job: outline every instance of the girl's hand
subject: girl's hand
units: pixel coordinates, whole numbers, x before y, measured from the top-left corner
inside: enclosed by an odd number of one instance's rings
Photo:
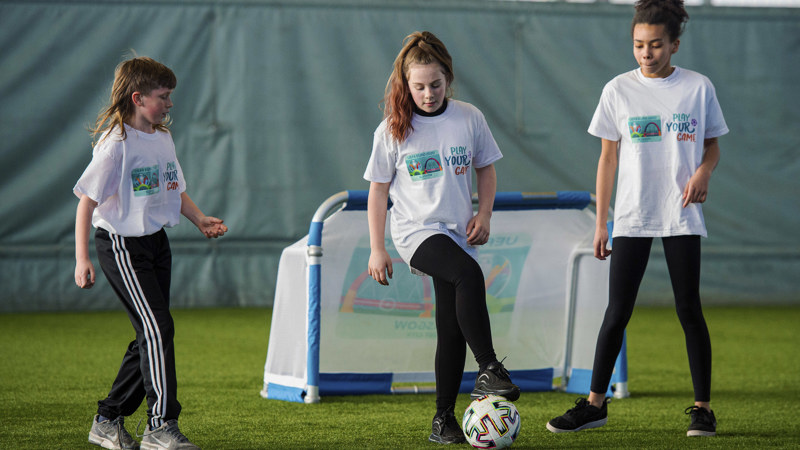
[[[683,192],[683,208],[687,207],[690,203],[704,203],[707,197],[709,181],[711,173],[700,169],[697,170],[686,185]]]
[[[383,251],[373,251],[371,252],[368,264],[368,274],[376,281],[380,284],[388,286],[389,284],[388,279],[392,279],[393,271],[391,258],[385,250]]]
[[[490,234],[490,216],[478,213],[469,221],[466,229],[467,237],[467,243],[470,245],[482,245],[487,242]]]
[[[76,264],[74,276],[75,280],[77,286],[83,289],[91,289],[95,283],[95,270],[90,260],[78,260]]]
[[[198,229],[208,238],[215,238],[223,236],[228,230],[227,226],[223,224],[223,220],[210,216],[204,216],[198,221],[197,225]]]
[[[597,226],[593,242],[594,251],[594,255],[596,259],[601,260],[605,260],[612,252],[607,246],[609,238],[608,230],[605,224],[602,226]]]

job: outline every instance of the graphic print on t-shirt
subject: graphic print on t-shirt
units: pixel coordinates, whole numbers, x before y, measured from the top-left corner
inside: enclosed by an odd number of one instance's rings
[[[450,156],[445,156],[445,160],[446,166],[453,167],[455,175],[461,175],[469,173],[469,168],[471,164],[472,156],[472,152],[467,150],[467,146],[454,146],[449,149]]]
[[[147,196],[155,194],[160,191],[159,184],[159,165],[154,165],[154,166],[138,168],[131,170],[131,176],[134,196]]]
[[[420,181],[438,177],[443,175],[440,157],[438,150],[429,151],[406,156],[405,162],[412,180],[413,181]]]
[[[166,169],[163,174],[164,179],[167,191],[175,190],[179,189],[178,174],[176,163],[173,161],[166,164]]]
[[[688,113],[674,113],[672,122],[666,122],[666,131],[675,133],[677,141],[685,141],[696,142],[697,138],[696,130],[699,122]]]
[[[632,117],[628,119],[628,125],[631,139],[633,143],[657,142],[661,141],[661,116],[640,116],[638,117]]]

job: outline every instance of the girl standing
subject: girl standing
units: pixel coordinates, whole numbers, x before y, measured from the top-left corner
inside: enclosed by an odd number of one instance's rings
[[[368,266],[369,276],[386,286],[393,270],[391,260],[383,242],[388,198],[392,199],[391,230],[394,246],[414,273],[430,275],[433,279],[436,301],[437,346],[435,360],[437,410],[432,425],[431,441],[441,443],[460,443],[466,440],[453,412],[463,372],[468,344],[480,366],[472,397],[495,393],[513,401],[519,397],[519,388],[511,382],[508,372],[496,358],[493,346],[482,271],[476,260],[476,246],[487,243],[496,186],[496,175],[493,163],[502,156],[481,112],[472,105],[447,98],[454,77],[451,58],[444,44],[430,32],[415,32],[405,38],[403,47],[395,60],[385,93],[384,119],[374,134],[373,150],[364,177],[370,184],[368,207],[371,253]],[[476,171],[479,203],[477,215],[473,213],[471,167]]]
[[[687,436],[714,436],[716,431],[716,419],[710,407],[711,344],[699,297],[700,269],[700,236],[707,236],[701,205],[707,198],[709,179],[720,158],[718,137],[728,132],[712,83],[703,75],[671,64],[671,56],[678,51],[681,34],[688,17],[681,0],[641,0],[636,3],[632,26],[633,52],[640,68],[617,76],[606,85],[588,131],[602,140],[597,176],[597,220],[594,246],[596,258],[603,260],[611,254],[606,224],[615,173],[619,168],[613,234],[613,256],[610,263],[609,302],[597,341],[589,399],[577,399],[575,407],[548,423],[546,428],[555,433],[574,431],[602,426],[607,422],[607,401],[604,397],[648,260],[653,237],[661,237],[672,284],[678,316],[684,332],[694,390],[694,405],[685,410],[692,417]]]
[[[173,343],[174,329],[169,307],[171,268],[171,251],[164,228],[177,225],[182,213],[209,239],[221,236],[228,231],[222,220],[204,215],[185,192],[185,182],[168,126],[168,113],[173,104],[170,96],[177,83],[174,73],[161,63],[145,57],[138,57],[122,62],[116,69],[109,106],[99,116],[93,132],[101,137],[94,147],[92,160],[74,188],[74,192],[80,199],[76,215],[76,251],[75,282],[80,288],[89,289],[95,284],[95,270],[89,256],[88,245],[90,224],[96,228],[95,241],[100,266],[127,311],[137,337],[129,344],[117,376],[106,399],[100,401],[89,435],[89,442],[110,449],[137,449],[139,445],[124,428],[124,418],[135,412],[145,396],[148,404],[148,424],[141,443],[141,449],[198,449],[179,430],[177,422],[181,407],[176,394],[177,387]]]

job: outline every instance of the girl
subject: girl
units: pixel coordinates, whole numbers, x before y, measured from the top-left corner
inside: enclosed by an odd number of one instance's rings
[[[109,105],[98,117],[93,133],[100,136],[94,147],[92,160],[73,190],[80,199],[76,215],[76,250],[75,283],[86,290],[94,286],[96,275],[88,250],[90,222],[96,229],[95,242],[100,266],[127,311],[137,337],[129,344],[117,376],[106,399],[98,401],[98,409],[89,434],[89,442],[110,449],[134,449],[140,446],[124,428],[124,418],[137,410],[143,398],[147,397],[149,421],[141,443],[141,449],[196,448],[180,431],[177,422],[181,407],[177,399],[173,339],[173,320],[169,311],[169,294],[171,270],[171,251],[164,228],[177,225],[182,213],[208,238],[220,237],[228,230],[221,219],[204,215],[185,192],[185,182],[168,127],[168,113],[173,104],[170,96],[177,83],[174,73],[164,65],[147,57],[138,57],[123,62],[117,66]]]
[[[519,388],[511,382],[508,372],[495,356],[485,295],[484,277],[476,259],[476,246],[488,242],[490,220],[496,188],[496,176],[493,163],[502,157],[483,116],[473,105],[447,98],[454,78],[451,58],[443,43],[430,32],[415,32],[405,38],[403,47],[395,60],[385,93],[384,119],[375,132],[372,154],[364,176],[370,183],[368,210],[371,253],[368,266],[370,276],[384,286],[393,273],[392,262],[384,244],[384,235],[388,196],[392,199],[391,231],[395,247],[414,273],[430,275],[433,279],[436,301],[437,346],[435,360],[437,410],[432,425],[431,441],[441,443],[460,443],[466,441],[453,413],[466,359],[466,343],[472,351],[480,369],[472,394],[473,398],[488,394],[501,395],[514,402],[519,396]],[[471,167],[476,168],[479,211],[473,217]]]
[[[633,52],[640,68],[618,76],[606,85],[588,131],[602,140],[596,186],[598,211],[594,244],[596,258],[603,260],[611,254],[606,224],[615,173],[619,166],[609,290],[609,302],[597,341],[589,399],[577,399],[576,406],[547,424],[548,430],[558,433],[598,427],[607,423],[607,402],[604,397],[648,260],[653,237],[661,237],[672,284],[678,316],[684,331],[696,403],[684,411],[692,416],[687,436],[714,436],[717,422],[710,406],[711,344],[699,297],[700,262],[700,236],[707,236],[701,205],[706,200],[710,175],[721,158],[717,138],[728,132],[712,83],[704,75],[671,65],[671,56],[679,50],[679,39],[688,17],[681,0],[641,0],[636,3],[632,26]]]

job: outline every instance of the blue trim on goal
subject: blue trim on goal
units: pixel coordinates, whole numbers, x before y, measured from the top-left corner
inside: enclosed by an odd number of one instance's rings
[[[321,264],[314,264],[308,266],[309,286],[308,300],[307,347],[307,384],[310,386],[319,386],[319,366],[320,344],[321,339],[320,335],[321,313]]]
[[[309,229],[307,245],[321,246],[322,232],[323,226],[323,222],[311,222]]]
[[[613,396],[613,383],[628,382],[627,341],[626,332],[624,332],[622,346],[615,363],[615,367],[606,394],[607,398]],[[591,389],[591,383],[592,369],[586,369],[572,368],[570,377],[565,390],[567,392],[588,395]]]
[[[584,191],[559,191],[550,193],[497,192],[495,197],[494,210],[530,210],[553,209],[584,209],[592,202],[591,193]]]
[[[369,192],[366,190],[346,190],[348,197],[343,210],[367,210],[368,194]]]
[[[269,383],[267,387],[267,398],[270,399],[303,403],[304,401],[305,392],[302,388],[291,387],[273,383]]]
[[[565,390],[566,392],[584,395],[588,395],[590,391],[592,373],[592,369],[584,369],[572,368],[570,377]],[[610,385],[605,395],[608,397],[613,396]]]
[[[561,191],[541,193],[513,192],[499,192],[495,193],[494,210],[575,209],[585,209],[592,201],[591,192],[582,191]],[[368,190],[348,190],[346,203],[342,209],[348,211],[367,210]]]
[[[393,373],[321,373],[319,386],[320,396],[331,395],[352,395],[375,394],[391,394],[391,389]]]
[[[553,377],[554,371],[551,367],[546,369],[526,370],[511,370],[509,371],[512,382],[518,386],[522,392],[530,392],[553,391]],[[478,372],[464,372],[459,391],[461,393],[471,393],[475,386],[475,382]]]

